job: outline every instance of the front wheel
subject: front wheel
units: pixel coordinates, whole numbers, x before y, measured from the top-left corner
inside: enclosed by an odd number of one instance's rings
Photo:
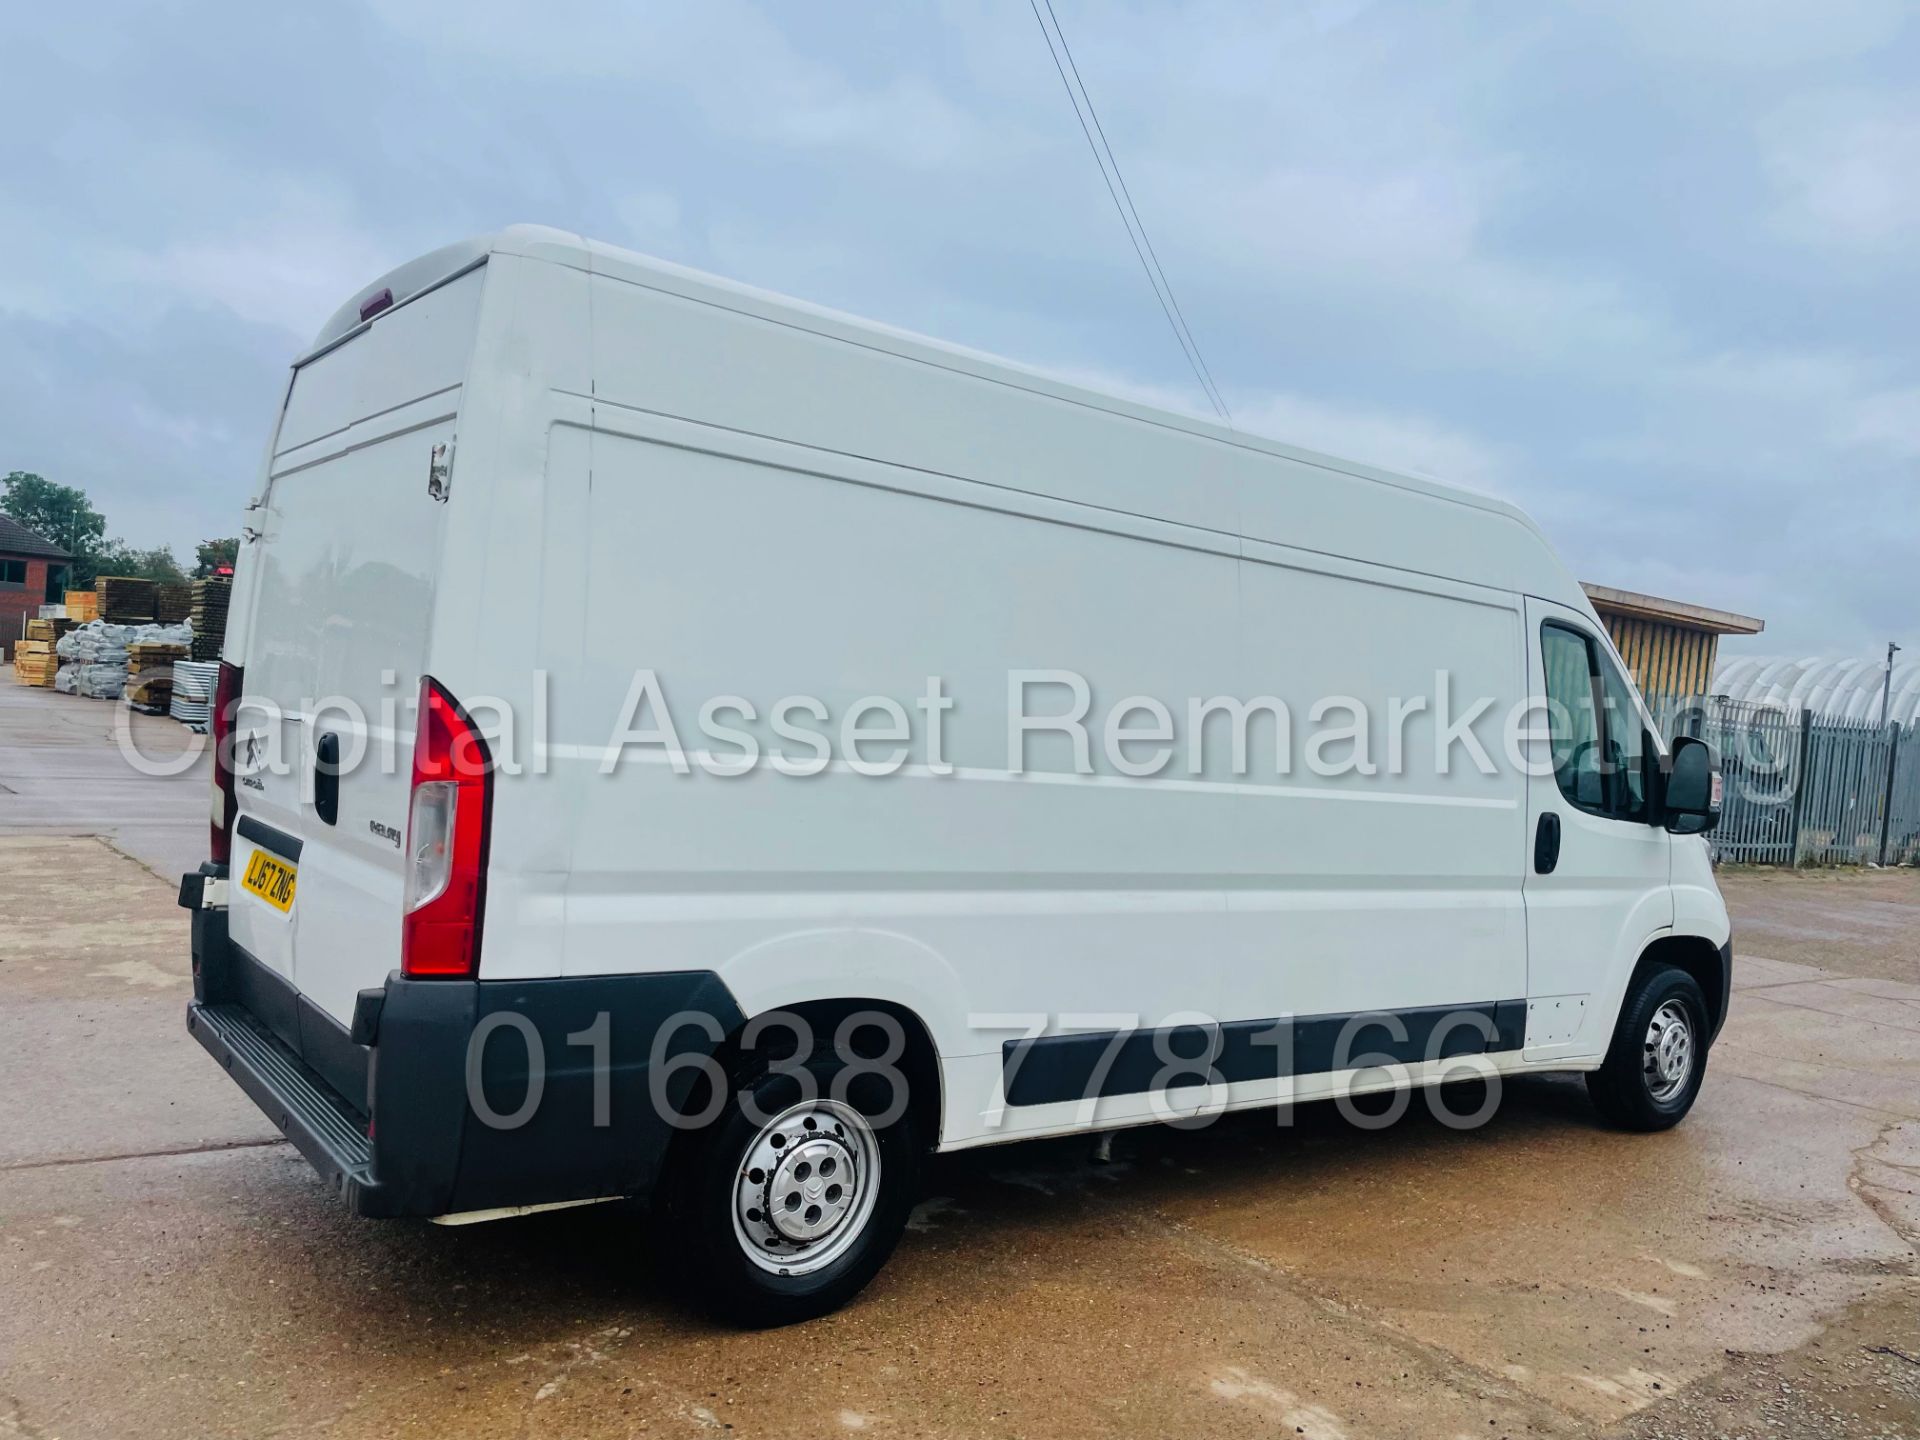
[[[877,1274],[901,1237],[913,1201],[920,1153],[910,1114],[892,1103],[887,1086],[872,1075],[850,1075],[835,1061],[815,1061],[791,1071],[767,1071],[743,1078],[721,1116],[701,1131],[683,1135],[670,1154],[656,1208],[656,1254],[668,1282],[688,1302],[736,1325],[777,1326],[817,1317],[845,1304]]]
[[[1674,966],[1655,966],[1638,975],[1623,1004],[1610,1049],[1600,1070],[1587,1074],[1587,1087],[1596,1107],[1608,1122],[1623,1129],[1648,1132],[1670,1129],[1690,1111],[1704,1077],[1710,1031],[1704,994],[1692,976]]]

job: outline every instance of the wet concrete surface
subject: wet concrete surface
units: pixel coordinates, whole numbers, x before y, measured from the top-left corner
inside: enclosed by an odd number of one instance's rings
[[[1350,1124],[1326,1107],[1121,1135],[1103,1166],[1083,1141],[1030,1144],[937,1159],[908,1239],[867,1295],[837,1316],[777,1333],[738,1334],[691,1319],[665,1301],[643,1259],[642,1216],[609,1207],[459,1229],[351,1220],[184,1032],[185,916],[132,851],[200,844],[205,782],[136,801],[142,839],[77,835],[122,782],[77,740],[42,741],[36,705],[107,706],[36,693],[24,704],[0,687],[0,1010],[10,1021],[0,1079],[0,1436],[855,1434],[971,1435],[1656,1436],[1920,1434],[1920,973],[1897,974],[1868,931],[1818,957],[1743,955],[1734,1012],[1690,1120],[1661,1137],[1600,1129],[1577,1081],[1512,1083],[1491,1123],[1463,1132],[1436,1122],[1424,1101],[1379,1131]],[[71,816],[42,784],[28,816],[13,806],[20,754],[54,747],[90,776]]]

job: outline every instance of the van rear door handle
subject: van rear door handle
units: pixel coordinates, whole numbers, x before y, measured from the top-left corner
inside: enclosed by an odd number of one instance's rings
[[[1551,874],[1556,868],[1560,848],[1561,832],[1561,822],[1559,814],[1549,811],[1541,813],[1537,823],[1534,850],[1534,870],[1540,874]]]
[[[336,823],[338,814],[339,780],[339,736],[333,732],[324,732],[316,738],[313,786],[314,808],[319,819],[330,827]]]

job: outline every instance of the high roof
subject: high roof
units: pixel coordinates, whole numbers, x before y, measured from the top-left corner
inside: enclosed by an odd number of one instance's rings
[[[1035,367],[747,285],[551,227],[517,224],[439,248],[375,279],[335,312],[297,363],[304,363],[388,312],[501,254],[540,260],[753,314],[981,377],[1012,381],[1032,390],[1235,445],[1335,469],[1351,475],[1489,512],[1516,523],[1544,547],[1546,538],[1529,515],[1507,501],[1438,480],[1332,456],[1071,382]],[[363,319],[363,306],[380,307]]]
[[[65,560],[71,558],[68,552],[37,534],[7,515],[0,513],[0,554],[57,560]]]

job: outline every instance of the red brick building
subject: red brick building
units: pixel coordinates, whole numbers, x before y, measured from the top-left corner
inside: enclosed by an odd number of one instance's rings
[[[23,637],[24,619],[35,615],[42,604],[57,603],[63,592],[69,554],[4,514],[0,514],[0,659],[11,659],[14,642]]]

